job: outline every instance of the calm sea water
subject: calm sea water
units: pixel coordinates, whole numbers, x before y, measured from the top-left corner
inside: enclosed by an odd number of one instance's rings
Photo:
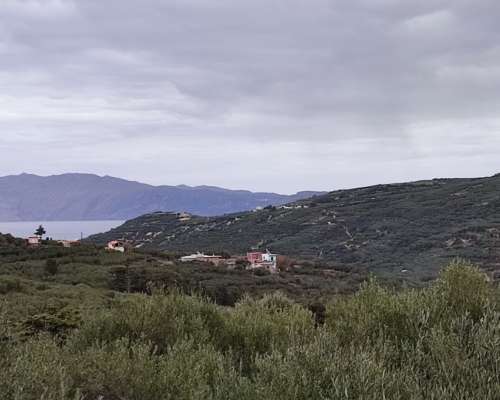
[[[125,221],[111,221],[53,221],[13,222],[0,222],[0,233],[9,233],[16,237],[25,238],[31,236],[39,225],[43,225],[47,233],[47,236],[57,240],[75,240],[95,234],[105,232],[122,224]]]

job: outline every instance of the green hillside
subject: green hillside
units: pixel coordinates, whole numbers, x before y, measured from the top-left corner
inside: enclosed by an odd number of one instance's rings
[[[0,233],[0,250],[3,251],[7,251],[11,250],[15,248],[20,248],[25,246],[25,240],[13,237],[12,235],[8,234],[4,234]]]
[[[401,184],[381,185],[349,190],[342,190],[279,207],[268,207],[260,211],[240,213],[219,217],[202,217],[182,218],[179,214],[163,213],[149,214],[129,221],[108,233],[89,238],[95,242],[104,242],[110,239],[124,238],[133,241],[138,247],[179,252],[206,251],[224,251],[232,253],[244,253],[251,249],[269,249],[289,256],[327,261],[339,266],[360,266],[385,276],[403,275],[409,279],[424,280],[434,278],[440,267],[456,257],[468,259],[490,272],[500,269],[500,176],[493,177],[470,179],[440,179]]]

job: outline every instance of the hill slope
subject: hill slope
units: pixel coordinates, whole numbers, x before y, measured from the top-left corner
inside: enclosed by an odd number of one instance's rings
[[[364,266],[380,273],[403,274],[420,279],[432,278],[440,267],[454,257],[466,258],[490,270],[498,270],[500,258],[500,175],[489,178],[463,179],[441,179],[402,184],[382,185],[334,192],[281,207],[273,207],[258,211],[208,218],[194,216],[190,220],[168,213],[146,215],[130,221],[106,234],[94,236],[91,240],[101,242],[114,238],[126,238],[134,241],[138,246],[172,251],[227,251],[241,254],[251,249],[267,249],[292,256],[321,259],[344,265]]]
[[[112,177],[101,177],[89,174],[67,174],[45,177],[27,174],[15,176],[0,177],[0,221],[73,220],[121,220],[133,218],[143,214],[158,211],[185,211],[203,215],[216,215],[252,209],[271,204],[281,204],[310,196],[314,192],[302,192],[290,196],[271,193],[256,193],[240,190],[231,190],[206,186],[193,187],[185,186],[153,186]]]
[[[3,250],[9,250],[13,248],[22,248],[26,247],[26,242],[22,239],[16,238],[9,234],[4,234],[0,233],[0,254],[1,256]]]

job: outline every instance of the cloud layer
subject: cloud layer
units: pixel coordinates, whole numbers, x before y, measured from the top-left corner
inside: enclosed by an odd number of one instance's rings
[[[218,184],[224,186],[290,192],[301,189],[324,189],[441,176],[469,176],[489,174],[500,171],[496,156],[500,150],[500,2],[492,0],[426,0],[412,1],[384,0],[140,0],[3,0],[0,4],[0,173],[84,171],[111,174],[154,183]]]

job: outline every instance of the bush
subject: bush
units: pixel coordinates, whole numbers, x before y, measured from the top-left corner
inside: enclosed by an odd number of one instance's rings
[[[464,262],[456,261],[444,269],[435,285],[434,302],[435,300],[443,312],[438,318],[458,317],[468,314],[477,322],[483,316],[486,308],[493,299],[493,292],[488,282],[488,277],[477,268]]]
[[[449,327],[454,319],[465,316],[477,321],[482,317],[493,298],[493,291],[489,286],[485,275],[476,268],[459,262],[455,262],[443,270],[441,276],[433,286],[422,290],[408,290],[396,293],[383,288],[373,279],[363,285],[360,291],[352,297],[342,298],[328,305],[326,322],[330,329],[334,330],[339,340],[346,343],[360,342],[365,343],[372,343],[380,339],[393,341],[399,345],[409,342],[415,343],[422,333],[428,334],[432,329],[439,326]]]
[[[177,342],[186,339],[191,339],[200,344],[207,343],[218,338],[223,328],[223,317],[217,306],[196,296],[185,296],[174,290],[169,292],[155,291],[152,296],[140,295],[131,295],[114,301],[112,309],[102,311],[93,316],[88,317],[74,339],[81,346],[86,347],[90,346],[95,342],[112,342],[125,337],[131,343],[145,341],[154,345],[159,353],[163,353]]]
[[[56,315],[46,313],[33,315],[28,317],[20,324],[22,329],[21,333],[25,336],[32,336],[37,335],[43,332],[58,336],[65,336],[72,330],[78,327],[80,320],[76,312],[61,312]]]
[[[95,345],[79,356],[77,361],[81,368],[75,372],[75,381],[81,382],[82,390],[86,397],[93,399],[104,398],[153,400],[162,399],[202,399],[219,398],[214,395],[223,388],[233,384],[239,380],[235,372],[226,359],[211,346],[201,346],[190,341],[180,341],[173,346],[164,354],[159,354],[154,346],[143,342],[131,344],[125,340],[121,339],[111,344],[101,345]]]
[[[50,258],[46,260],[45,265],[45,272],[49,275],[56,275],[58,272],[58,265],[56,260]]]
[[[22,286],[21,282],[18,278],[8,277],[0,277],[0,294],[3,295],[7,294],[11,292],[18,292],[22,290]]]
[[[247,297],[237,304],[234,310],[228,314],[225,330],[225,336],[220,337],[220,347],[224,350],[230,350],[237,364],[241,364],[244,372],[249,373],[257,356],[268,353],[274,349],[284,352],[290,344],[307,340],[314,334],[314,321],[311,313],[307,310],[291,301],[281,294],[277,293],[266,296],[258,301]]]

